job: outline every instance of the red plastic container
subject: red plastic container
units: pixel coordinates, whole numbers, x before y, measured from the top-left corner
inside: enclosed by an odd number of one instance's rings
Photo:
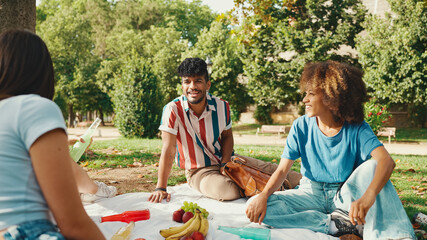
[[[150,213],[149,209],[145,209],[143,210],[138,210],[130,211],[126,211],[120,214],[113,215],[102,217],[101,218],[101,222],[105,222],[118,221],[129,223],[133,221],[134,222],[144,220],[148,220],[150,217]]]

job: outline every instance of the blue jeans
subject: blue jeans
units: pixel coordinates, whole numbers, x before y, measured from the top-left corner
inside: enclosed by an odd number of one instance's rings
[[[299,189],[287,190],[283,192],[278,192],[270,196],[267,203],[267,212],[263,222],[266,224],[276,228],[304,228],[328,234],[331,219],[330,214],[335,208],[340,208],[348,211],[352,202],[362,196],[371,182],[373,178],[377,162],[374,160],[369,160],[358,167],[351,175],[338,192],[340,183],[322,183],[312,181],[305,177],[301,179]],[[364,239],[397,239],[408,238],[415,239],[415,235],[413,229],[399,198],[391,182],[389,180],[377,196],[375,202],[366,215],[363,236]]]
[[[37,220],[25,222],[21,224],[9,227],[4,235],[3,235],[5,240],[66,240],[59,232],[58,228],[49,221],[44,219],[40,220]]]

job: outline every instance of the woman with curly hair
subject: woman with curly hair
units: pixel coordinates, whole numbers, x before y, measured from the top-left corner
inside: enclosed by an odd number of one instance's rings
[[[397,194],[389,179],[395,166],[393,159],[364,120],[363,105],[367,98],[366,88],[362,79],[363,73],[358,69],[347,64],[331,61],[308,63],[305,67],[300,80],[300,90],[306,94],[303,100],[307,114],[295,120],[290,131],[279,166],[270,179],[263,192],[248,201],[246,213],[251,222],[264,223],[276,228],[304,228],[338,237],[347,234],[353,234],[366,239],[415,239],[413,229]],[[274,193],[282,183],[295,160],[301,158],[301,172],[303,176],[299,188]]]

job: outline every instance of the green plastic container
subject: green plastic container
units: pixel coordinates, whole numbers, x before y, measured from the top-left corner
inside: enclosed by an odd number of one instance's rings
[[[240,237],[245,239],[260,240],[270,240],[271,238],[271,233],[270,229],[260,228],[238,228],[222,226],[219,226],[218,229],[228,233],[231,233],[240,236]]]

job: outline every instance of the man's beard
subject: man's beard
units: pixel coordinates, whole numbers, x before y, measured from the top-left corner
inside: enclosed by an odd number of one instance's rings
[[[199,99],[193,100],[191,100],[187,97],[188,102],[191,104],[197,104],[202,102],[206,96],[206,92],[200,91],[198,91],[202,93],[202,95]]]

